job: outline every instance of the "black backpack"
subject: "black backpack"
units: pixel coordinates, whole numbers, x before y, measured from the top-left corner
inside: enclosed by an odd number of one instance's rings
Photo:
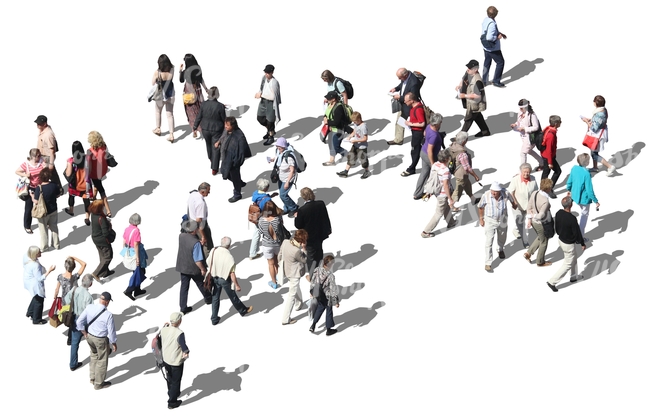
[[[539,120],[535,113],[535,115],[538,119],[539,129],[533,132],[529,133],[529,140],[531,145],[536,147],[540,151],[544,151],[545,147],[543,144],[545,129],[542,129]],[[529,121],[531,127],[532,125],[532,121]],[[531,116],[532,118],[532,113]]]
[[[351,83],[341,78],[335,78],[334,83],[335,91],[340,94],[341,94],[341,90],[340,92],[336,87],[336,85],[337,81],[341,81],[343,83],[346,94],[348,99],[352,99],[354,95],[354,89]]]
[[[413,75],[418,79],[420,86],[421,88],[426,78],[426,76],[425,75],[418,71],[413,71]]]

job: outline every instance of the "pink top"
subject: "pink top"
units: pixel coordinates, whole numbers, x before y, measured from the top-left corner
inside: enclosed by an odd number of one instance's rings
[[[40,184],[39,175],[42,169],[46,167],[46,166],[41,158],[36,165],[32,165],[31,162],[26,161],[21,164],[19,168],[25,172],[29,174],[30,186],[31,188],[35,188]]]
[[[128,244],[129,247],[134,247],[136,241],[137,242],[141,242],[141,236],[140,231],[138,227],[134,225],[128,225],[130,226],[125,229],[123,236],[124,241]],[[129,239],[130,235],[132,237]]]

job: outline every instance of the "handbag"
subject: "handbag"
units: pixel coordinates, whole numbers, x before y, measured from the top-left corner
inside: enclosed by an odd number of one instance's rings
[[[546,217],[550,217],[550,221],[548,220],[542,220],[541,223],[542,224],[544,237],[548,239],[553,238],[555,234],[555,227],[554,220],[551,214]],[[534,197],[536,211],[539,212],[536,202],[539,191],[538,190]]]
[[[197,94],[193,86],[192,85],[192,89],[195,91],[193,92],[187,92],[183,94],[183,103],[186,105],[191,105],[197,102]],[[188,88],[186,87],[186,89],[190,89]]]
[[[29,179],[25,177],[19,177],[16,186],[16,190],[17,198],[18,198],[24,201],[29,197],[29,191],[28,193],[29,183]]]
[[[209,292],[210,293],[212,293],[212,276],[210,272],[213,262],[214,253],[216,250],[216,248],[213,248],[211,253],[209,257],[209,261],[206,263],[207,267],[207,269],[203,284],[205,290]]]
[[[118,164],[118,163],[112,154],[107,151],[106,154],[106,161],[108,166],[112,168],[116,167]]]
[[[50,325],[56,328],[60,325],[61,325],[61,321],[59,320],[58,313],[62,306],[62,298],[60,297],[56,297],[53,302],[51,307],[48,313],[49,321]]]
[[[136,256],[135,249],[129,246],[128,243],[130,241],[133,234],[135,230],[135,227],[131,232],[120,254],[123,256],[123,263],[126,269],[134,271],[137,267]]]
[[[63,307],[62,309],[68,306],[68,310],[63,311],[61,314],[60,319],[66,327],[70,328],[74,325],[75,321],[74,316],[74,298],[76,287],[72,291],[70,304]]]
[[[45,217],[47,213],[47,209],[46,208],[42,190],[42,186],[39,185],[40,192],[38,200],[34,205],[31,212],[32,217],[35,218],[39,219]]]
[[[482,34],[480,38],[482,45],[485,49],[493,49],[496,45],[496,41],[491,41],[487,40],[486,36],[487,34],[487,29],[490,27],[488,26],[494,22],[490,22],[487,26],[485,31]]]
[[[587,147],[591,150],[594,151],[598,148],[600,139],[602,136],[604,129],[603,127],[600,132],[600,135],[596,136],[589,130],[587,132],[583,140],[582,144]]]
[[[155,101],[162,101],[163,99],[163,94],[162,81],[160,71],[158,73],[158,80],[157,80],[155,85],[150,89],[148,96],[148,102]]]
[[[397,113],[402,111],[402,105],[399,100],[395,100],[394,97],[391,101],[391,110],[393,114],[396,113]]]

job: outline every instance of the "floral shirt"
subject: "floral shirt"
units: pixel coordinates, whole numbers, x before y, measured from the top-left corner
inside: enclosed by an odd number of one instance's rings
[[[61,290],[60,296],[63,300],[69,291],[74,287],[78,287],[78,283],[79,275],[75,273],[71,275],[70,279],[66,278],[61,274],[58,275],[57,280],[60,284]],[[65,301],[63,301],[63,305],[66,305]]]
[[[327,269],[321,266],[315,269],[311,278],[310,291],[315,287],[316,282],[319,282],[325,291],[326,296],[328,300],[328,306],[333,306],[339,304],[339,300],[338,287],[335,281],[335,277],[333,273]]]

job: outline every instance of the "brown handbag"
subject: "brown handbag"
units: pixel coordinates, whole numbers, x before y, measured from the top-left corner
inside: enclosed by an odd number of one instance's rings
[[[65,326],[69,328],[70,328],[74,325],[75,321],[74,316],[74,293],[76,289],[76,286],[72,291],[71,297],[70,306],[69,310],[67,311],[62,312],[62,321]]]
[[[214,252],[216,251],[216,248],[214,248],[210,257],[209,267],[207,262],[206,264],[207,268],[206,273],[203,284],[205,290],[209,292],[210,294],[212,291],[212,276],[210,272],[210,269],[213,263]]]
[[[35,218],[39,219],[45,217],[47,213],[47,209],[46,208],[41,185],[39,185],[40,192],[39,197],[36,203],[33,207],[31,213],[32,217]]]

